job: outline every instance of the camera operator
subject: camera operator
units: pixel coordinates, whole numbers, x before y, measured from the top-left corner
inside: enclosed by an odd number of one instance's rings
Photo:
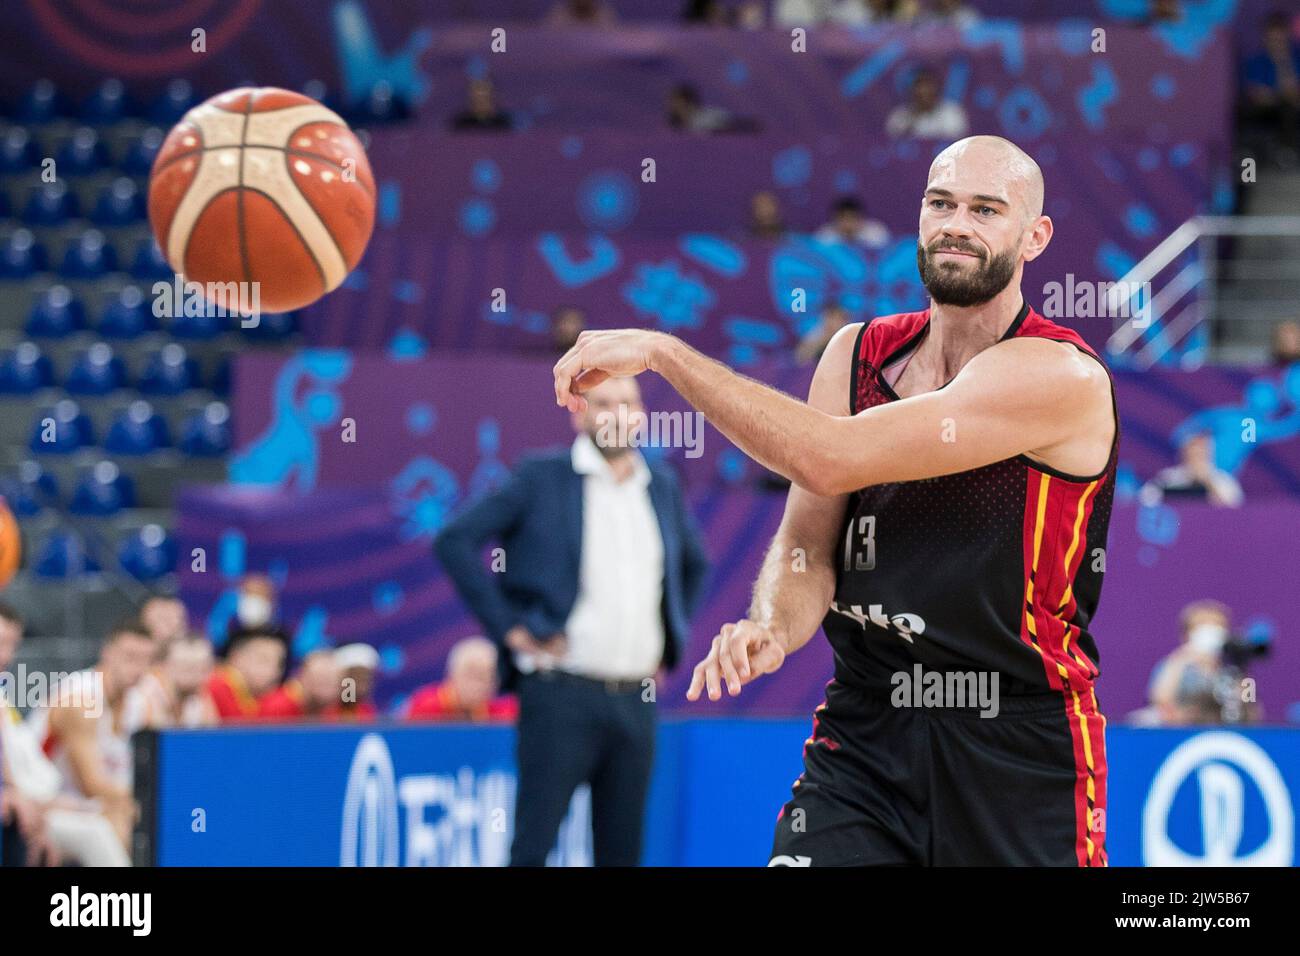
[[[1252,722],[1258,719],[1258,705],[1245,694],[1246,667],[1251,659],[1267,653],[1268,643],[1248,641],[1232,634],[1230,610],[1219,601],[1201,600],[1188,605],[1180,614],[1183,643],[1158,663],[1153,671],[1149,694],[1151,705],[1163,725],[1231,724]]]

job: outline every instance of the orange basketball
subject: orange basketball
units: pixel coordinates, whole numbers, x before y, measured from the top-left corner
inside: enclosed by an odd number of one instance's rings
[[[3,498],[0,498],[0,589],[8,584],[18,569],[21,558],[21,536],[18,524]]]
[[[239,88],[216,96],[190,110],[164,140],[151,171],[148,202],[153,233],[171,267],[188,281],[203,283],[255,283],[261,311],[280,312],[307,306],[338,286],[362,258],[373,228],[376,186],[362,145],[341,118],[310,97],[277,88]]]

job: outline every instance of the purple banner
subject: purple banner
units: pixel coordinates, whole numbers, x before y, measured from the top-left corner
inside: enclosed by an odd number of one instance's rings
[[[1127,134],[1147,138],[1222,140],[1230,116],[1232,63],[1225,30],[1232,4],[1199,4],[1177,25],[1150,30],[1109,24],[1104,52],[1096,50],[1088,21],[1026,26],[1013,20],[989,20],[966,29],[889,27],[869,31],[817,30],[803,52],[795,52],[787,30],[744,31],[663,26],[567,31],[512,24],[504,52],[494,52],[489,24],[451,25],[397,0],[369,3],[322,0],[292,4],[235,0],[216,12],[184,4],[157,15],[51,0],[32,0],[16,9],[9,35],[30,38],[0,58],[0,88],[16,96],[37,76],[49,76],[70,96],[88,93],[104,75],[127,78],[138,92],[159,88],[167,78],[188,76],[206,96],[244,82],[295,87],[320,79],[337,95],[360,98],[380,81],[437,126],[464,108],[466,77],[490,72],[497,80],[503,104],[522,125],[564,129],[613,125],[650,131],[664,127],[664,100],[672,83],[693,83],[707,101],[755,119],[773,131],[810,133],[878,126],[902,96],[918,63],[940,67],[946,96],[963,103],[973,128],[1031,141],[1045,134]],[[194,50],[191,30],[205,29],[203,51]]]

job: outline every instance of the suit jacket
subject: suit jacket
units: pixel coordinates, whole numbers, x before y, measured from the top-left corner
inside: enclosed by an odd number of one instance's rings
[[[578,594],[581,556],[584,476],[573,470],[570,447],[523,457],[502,487],[483,496],[453,518],[435,538],[435,551],[465,604],[480,621],[487,636],[498,645],[502,689],[511,688],[518,674],[511,651],[503,643],[509,629],[520,624],[541,641],[563,632]],[[674,472],[662,463],[648,463],[651,475],[648,491],[663,541],[663,598],[661,606],[665,637],[664,665],[671,669],[681,657],[688,639],[689,619],[702,594],[709,564]],[[485,569],[482,548],[491,540],[504,549],[505,571],[493,572]]]

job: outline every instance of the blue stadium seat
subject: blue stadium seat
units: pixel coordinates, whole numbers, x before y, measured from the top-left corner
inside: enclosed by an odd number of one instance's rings
[[[145,455],[171,445],[170,433],[165,419],[146,401],[136,400],[117,415],[111,424],[105,442],[105,448],[112,453],[132,456]]]
[[[104,342],[97,342],[76,358],[65,382],[65,387],[69,393],[77,395],[105,395],[126,385],[126,370],[122,359],[114,354],[112,347]]]
[[[54,226],[61,225],[79,215],[79,206],[76,196],[61,179],[53,182],[42,183],[31,192],[23,212],[23,220],[31,225]]]
[[[138,246],[130,271],[131,276],[137,280],[152,282],[174,278],[174,273],[153,237],[146,237]]]
[[[9,198],[8,191],[0,187],[0,219],[4,218],[8,218],[12,216],[12,209]]]
[[[139,384],[140,391],[146,394],[159,395],[177,395],[197,386],[198,382],[197,364],[188,355],[183,346],[176,343],[168,343],[150,357]]]
[[[157,127],[147,127],[138,138],[134,139],[118,166],[122,171],[131,175],[147,175],[150,171],[156,156],[164,139],[164,131]]]
[[[102,459],[82,475],[74,491],[70,507],[73,514],[102,517],[112,516],[135,505],[134,485],[129,476],[124,475],[114,462]]]
[[[193,315],[181,314],[172,319],[168,331],[176,338],[202,341],[215,338],[238,324],[238,319],[225,315],[217,315],[215,309],[204,309],[201,314]]]
[[[66,285],[53,285],[34,302],[24,327],[25,334],[32,337],[61,338],[71,335],[86,328],[85,308]]]
[[[58,501],[62,493],[59,483],[59,477],[53,471],[45,471],[38,460],[30,458],[18,465],[18,480],[30,495],[39,503],[50,501]]]
[[[73,453],[84,447],[94,444],[93,425],[89,416],[82,412],[75,401],[65,399],[58,402],[53,408],[39,412],[33,424],[29,447],[34,453],[63,455]]]
[[[258,325],[247,328],[242,328],[242,334],[253,340],[273,342],[283,340],[295,332],[298,324],[297,313],[293,312],[285,313],[264,313],[260,315]]]
[[[102,171],[110,165],[107,152],[96,130],[91,127],[84,126],[76,129],[73,134],[64,144],[55,157],[59,177],[91,175]]]
[[[31,342],[23,342],[0,357],[0,393],[15,395],[30,394],[53,384],[53,370],[51,360],[44,355],[36,344]]]
[[[108,303],[97,327],[97,332],[106,339],[129,340],[158,329],[158,323],[150,305],[141,289],[133,284],[122,288]]]
[[[152,122],[169,127],[175,124],[197,101],[191,84],[185,79],[175,79],[170,82],[164,90],[151,105],[149,111],[149,118]]]
[[[60,271],[61,275],[68,278],[87,279],[100,278],[117,268],[116,254],[112,246],[107,243],[103,234],[96,229],[88,229],[80,234],[68,247]]]
[[[20,464],[15,474],[7,474],[0,478],[0,491],[12,512],[20,518],[34,517],[44,510],[48,501],[57,501],[59,494],[57,478],[51,473],[45,472],[38,463],[28,459]]]
[[[142,581],[152,581],[171,573],[175,568],[177,556],[176,544],[161,526],[149,523],[123,541],[118,557],[125,571]]]
[[[18,110],[18,117],[21,121],[31,124],[47,123],[67,113],[65,100],[58,92],[54,83],[48,79],[40,79],[34,83],[22,100]]]
[[[232,364],[229,358],[222,358],[216,365],[209,386],[214,393],[220,396],[229,396],[230,390],[231,368]]]
[[[40,160],[39,151],[29,132],[23,127],[15,126],[8,129],[0,140],[0,173],[9,174],[24,173],[37,166]]]
[[[185,454],[196,457],[218,457],[228,452],[232,443],[229,408],[222,402],[211,402],[186,420],[182,427],[182,435],[179,447]]]
[[[145,218],[145,209],[144,200],[134,180],[128,177],[119,177],[107,185],[101,193],[91,217],[93,222],[101,226],[123,226],[130,225]]]
[[[46,540],[38,553],[33,569],[38,576],[59,579],[74,577],[82,573],[98,573],[101,569],[99,563],[87,551],[84,541],[76,533],[64,531],[56,531]]]
[[[81,119],[85,122],[96,125],[110,125],[128,117],[132,108],[123,82],[116,78],[107,78],[84,101],[81,111]]]
[[[47,268],[48,262],[46,251],[36,240],[32,232],[26,228],[13,231],[0,248],[0,278],[9,279],[23,279]]]

